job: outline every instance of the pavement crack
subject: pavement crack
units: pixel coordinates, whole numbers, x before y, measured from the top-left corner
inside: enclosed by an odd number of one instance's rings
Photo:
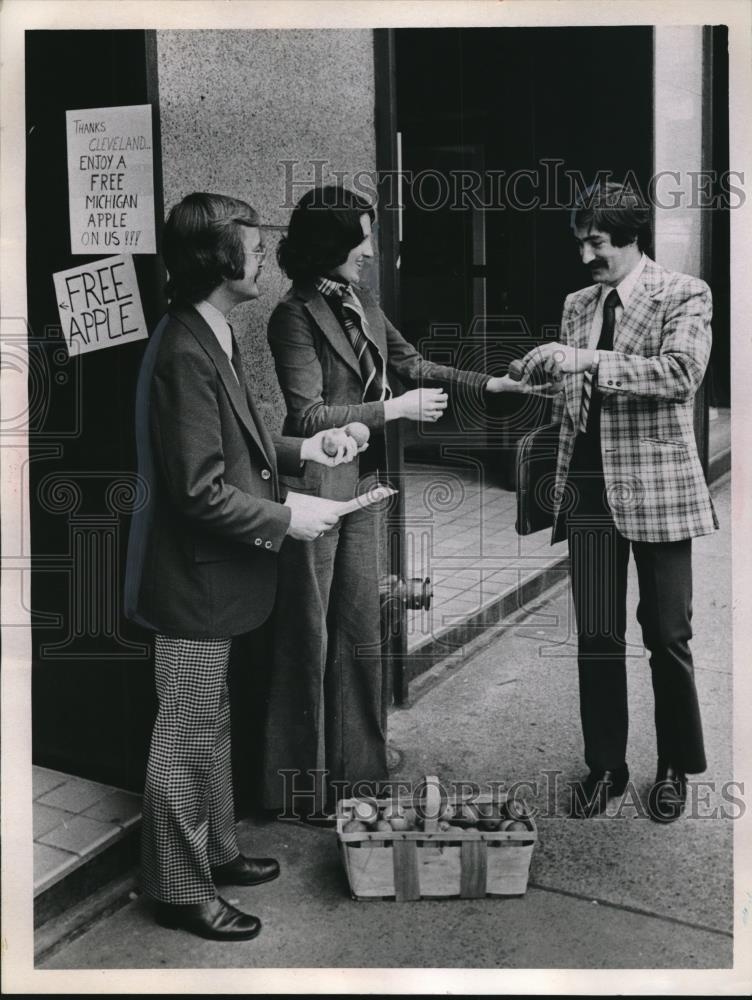
[[[579,893],[545,885],[530,880],[527,887],[588,902],[595,902],[604,907],[646,917],[727,938],[733,940],[733,932],[723,930],[698,923],[667,915],[659,914],[643,908],[629,905],[616,903],[584,893]]]

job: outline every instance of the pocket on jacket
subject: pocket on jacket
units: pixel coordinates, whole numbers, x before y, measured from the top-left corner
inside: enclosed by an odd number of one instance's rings
[[[279,479],[281,488],[283,493],[292,492],[315,496],[319,496],[321,484],[320,479],[316,481],[312,481],[311,477],[303,475],[299,477],[283,475],[279,475]]]
[[[671,448],[686,453],[688,449],[686,443],[681,440],[676,440],[653,437],[643,437],[639,441],[662,447]]]

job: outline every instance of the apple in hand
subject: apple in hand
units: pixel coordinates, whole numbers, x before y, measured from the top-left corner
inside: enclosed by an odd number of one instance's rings
[[[361,422],[355,421],[346,425],[344,428],[345,433],[354,438],[360,451],[368,442],[370,438],[370,431],[368,427]]]

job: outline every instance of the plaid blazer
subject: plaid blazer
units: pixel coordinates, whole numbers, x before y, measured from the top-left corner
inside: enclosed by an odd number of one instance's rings
[[[628,540],[643,542],[672,542],[709,533],[719,526],[699,459],[694,433],[693,400],[705,374],[711,348],[712,301],[709,286],[697,278],[664,269],[649,259],[614,332],[614,351],[599,352],[599,367],[592,389],[602,394],[601,447],[607,495],[617,529]],[[556,399],[555,416],[561,417],[555,496],[553,542],[566,536],[562,510],[572,501],[565,486],[580,418],[584,375],[568,375],[564,392]],[[570,294],[563,305],[561,342],[586,349],[601,286],[595,285]]]

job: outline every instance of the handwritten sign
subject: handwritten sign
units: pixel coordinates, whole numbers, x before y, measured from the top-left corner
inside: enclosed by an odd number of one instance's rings
[[[131,256],[115,256],[53,274],[62,330],[71,356],[146,338],[147,332],[133,260]]]
[[[71,254],[136,253],[156,253],[152,135],[152,110],[150,105],[66,111]]]

